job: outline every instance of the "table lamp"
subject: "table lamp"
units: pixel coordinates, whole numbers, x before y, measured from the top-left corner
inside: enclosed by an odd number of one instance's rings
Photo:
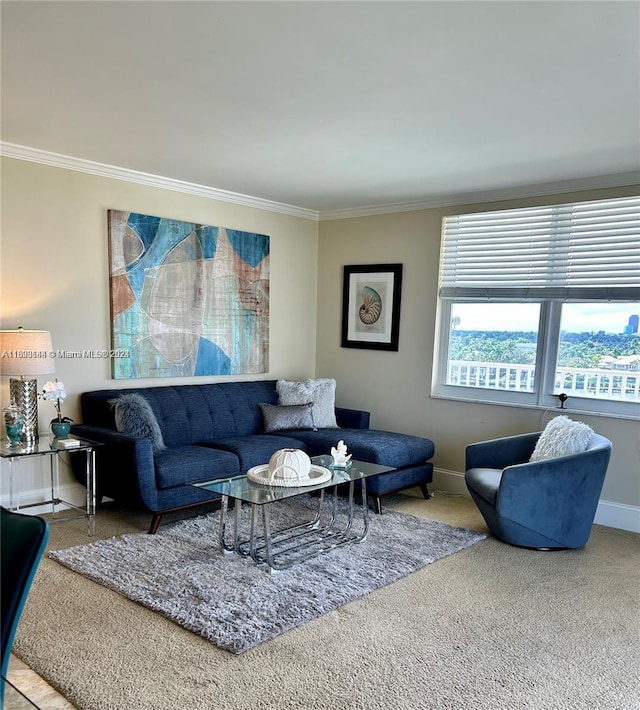
[[[50,331],[26,330],[20,327],[16,330],[0,330],[0,374],[11,378],[9,384],[10,401],[21,409],[24,417],[24,436],[27,443],[32,443],[38,438],[38,391],[37,376],[50,374],[55,372]]]

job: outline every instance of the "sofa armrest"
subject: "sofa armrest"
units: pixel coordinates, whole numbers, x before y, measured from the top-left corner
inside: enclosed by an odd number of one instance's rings
[[[157,506],[157,493],[153,449],[150,439],[138,437],[97,426],[80,424],[72,426],[71,433],[79,437],[102,444],[103,446],[96,447],[96,484],[98,500],[105,496],[116,499],[125,500],[137,499],[143,502],[149,509],[154,510]],[[84,483],[84,473],[74,469],[74,475],[79,482]]]
[[[465,470],[476,468],[488,468],[503,469],[508,466],[527,462],[532,454],[541,432],[511,436],[472,444],[466,447],[466,459]]]
[[[365,429],[369,429],[370,417],[370,413],[367,411],[336,407],[335,411],[337,423],[340,428]]]
[[[80,437],[84,439],[102,444],[121,443],[126,441],[130,442],[134,441],[136,437],[107,428],[83,424],[73,424],[71,427],[71,434]]]

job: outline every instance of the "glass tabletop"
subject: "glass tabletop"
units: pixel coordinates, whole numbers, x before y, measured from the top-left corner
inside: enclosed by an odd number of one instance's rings
[[[49,454],[60,451],[66,451],[70,452],[79,451],[90,449],[102,445],[99,443],[73,436],[67,438],[79,442],[79,444],[68,448],[58,447],[58,440],[50,433],[41,433],[34,441],[27,444],[23,442],[16,445],[12,445],[7,438],[0,439],[0,457],[5,458],[11,458],[41,454]]]
[[[246,502],[260,505],[327,488],[387,472],[393,471],[393,468],[361,461],[352,461],[349,468],[334,468],[331,455],[311,457],[312,464],[326,468],[332,471],[332,478],[322,483],[298,487],[276,486],[249,481],[245,475],[222,479],[217,479],[206,482],[194,484],[196,487]]]

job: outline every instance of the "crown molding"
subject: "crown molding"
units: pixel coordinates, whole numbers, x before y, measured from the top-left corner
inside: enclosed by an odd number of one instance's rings
[[[459,205],[476,204],[617,187],[631,187],[640,185],[640,171],[629,172],[564,181],[541,183],[533,185],[494,190],[451,194],[411,201],[386,203],[358,207],[318,211],[206,186],[64,155],[25,146],[0,141],[0,155],[8,157],[135,183],[171,190],[314,221],[325,221],[414,211]]]
[[[325,221],[412,211],[451,206],[485,203],[599,189],[640,186],[640,171],[628,172],[573,180],[543,183],[527,186],[475,192],[451,194],[411,201],[332,210],[321,210],[319,214],[320,221]]]
[[[185,193],[254,208],[315,221],[319,219],[318,211],[277,202],[233,192],[129,169],[73,157],[29,147],[0,141],[0,156],[18,159],[91,174]]]

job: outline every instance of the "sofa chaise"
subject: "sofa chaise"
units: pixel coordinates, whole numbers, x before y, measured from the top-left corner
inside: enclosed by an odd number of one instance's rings
[[[91,391],[81,394],[82,423],[72,426],[72,434],[104,444],[96,449],[96,490],[98,503],[107,497],[123,502],[141,504],[153,514],[149,533],[155,533],[164,513],[213,501],[218,495],[195,487],[191,484],[243,474],[251,467],[267,463],[274,452],[283,448],[300,448],[312,456],[328,453],[342,439],[355,459],[388,466],[396,470],[369,479],[366,484],[376,512],[381,513],[381,497],[407,488],[419,486],[425,498],[429,497],[427,484],[432,481],[434,445],[428,438],[369,429],[369,412],[335,407],[335,426],[317,428],[311,425],[265,431],[266,407],[283,412],[275,380],[265,380]],[[116,424],[116,405],[125,396],[142,396],[154,415],[158,438],[131,433]],[[84,471],[74,470],[77,480],[84,483]]]

